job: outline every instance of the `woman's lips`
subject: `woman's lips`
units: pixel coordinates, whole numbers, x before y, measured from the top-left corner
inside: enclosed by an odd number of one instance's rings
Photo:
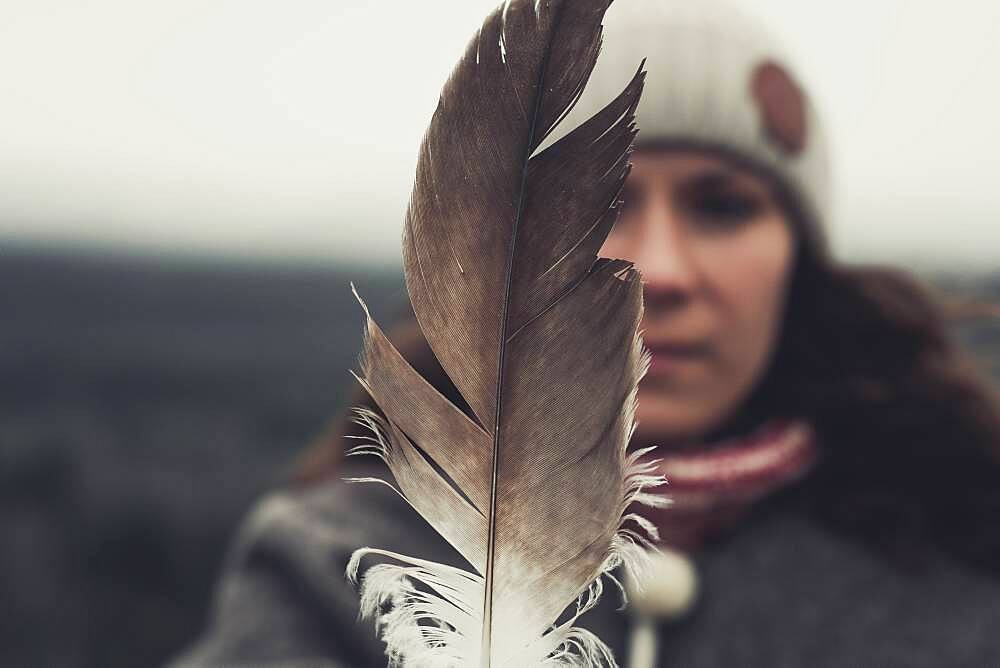
[[[651,354],[649,373],[653,375],[659,375],[668,374],[682,367],[703,362],[710,356],[711,349],[707,344],[701,343],[673,342],[652,342],[646,344]]]

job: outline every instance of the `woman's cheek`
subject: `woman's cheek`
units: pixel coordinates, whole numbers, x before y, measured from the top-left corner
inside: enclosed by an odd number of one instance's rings
[[[709,274],[717,310],[718,340],[723,364],[719,365],[719,383],[730,386],[730,400],[735,403],[743,399],[753,388],[769,361],[779,332],[788,280],[792,263],[792,243],[790,230],[782,218],[762,220],[738,234],[715,244]]]

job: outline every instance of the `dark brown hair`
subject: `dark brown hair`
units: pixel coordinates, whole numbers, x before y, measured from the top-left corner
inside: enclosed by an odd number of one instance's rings
[[[1000,567],[1000,436],[1000,408],[995,390],[981,374],[972,358],[955,342],[949,324],[959,309],[906,273],[886,267],[845,267],[806,247],[801,250],[791,288],[782,337],[769,372],[747,404],[742,417],[782,415],[810,420],[826,453],[823,462],[803,487],[812,510],[834,529],[863,539],[913,565],[931,544],[979,565],[995,569]]]
[[[768,180],[794,228],[799,243],[781,334],[770,368],[737,416],[712,436],[740,433],[771,417],[801,418],[810,421],[824,450],[821,463],[807,479],[785,496],[794,496],[828,528],[864,542],[905,567],[919,567],[932,546],[984,569],[1000,570],[1000,397],[971,356],[955,340],[954,324],[969,317],[997,316],[997,308],[944,295],[905,271],[882,266],[853,266],[835,261],[796,197],[764,169],[757,172]]]

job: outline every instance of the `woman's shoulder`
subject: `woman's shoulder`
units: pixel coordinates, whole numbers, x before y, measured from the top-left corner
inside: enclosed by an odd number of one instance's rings
[[[282,548],[320,549],[329,554],[330,550],[352,551],[382,536],[393,536],[406,529],[415,530],[414,522],[406,522],[408,507],[389,485],[370,481],[354,483],[338,477],[305,486],[282,488],[268,493],[256,502],[239,528],[234,547],[236,559],[247,549]]]
[[[224,665],[309,665],[324,666],[375,665],[385,660],[373,625],[358,622],[358,594],[344,572],[353,551],[367,546],[448,559],[447,546],[389,486],[376,483],[349,483],[336,477],[304,487],[280,489],[266,495],[255,504],[238,530],[225,561],[215,596],[206,633],[175,663],[176,668]]]
[[[360,548],[371,547],[458,565],[462,563],[458,555],[408,504],[389,482],[380,482],[374,475],[382,472],[360,470],[362,481],[333,478],[306,486],[281,489],[262,497],[250,511],[239,529],[226,560],[225,571],[257,568],[263,563],[281,571],[283,576],[299,580],[300,584],[320,598],[350,607],[352,617],[356,615],[357,592],[346,576],[346,568],[352,554]]]

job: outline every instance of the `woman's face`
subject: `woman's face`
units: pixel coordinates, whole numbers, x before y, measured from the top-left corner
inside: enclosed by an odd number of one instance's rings
[[[779,331],[795,246],[791,224],[766,180],[726,159],[702,152],[638,150],[632,156],[633,168],[626,182],[622,214],[602,249],[601,256],[631,260],[642,273],[646,306],[642,323],[644,343],[652,354],[651,366],[639,389],[637,440],[676,446],[695,441],[720,425],[738,409],[767,368]]]

